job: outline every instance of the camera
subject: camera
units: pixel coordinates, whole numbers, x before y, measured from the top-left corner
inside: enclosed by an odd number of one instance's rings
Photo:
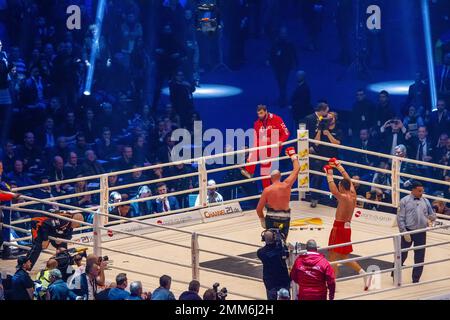
[[[266,239],[264,237],[265,232],[268,231],[272,232],[274,240],[275,247],[280,250],[282,255],[282,259],[287,259],[289,256],[289,249],[286,244],[284,235],[282,234],[280,229],[274,228],[272,229],[268,229],[262,232],[261,236],[263,242],[266,242]]]
[[[218,290],[219,286],[220,288],[220,283],[214,283],[213,285],[213,289],[216,294],[217,301],[218,300],[222,301],[226,300],[228,293],[227,289],[224,286],[222,289]]]
[[[197,14],[198,18],[197,23],[197,30],[206,33],[212,33],[216,32],[219,27],[220,29],[220,24],[218,15],[218,11],[217,4],[215,0],[207,0],[205,1],[201,1],[197,7]]]
[[[331,119],[329,118],[320,118],[319,121],[318,126],[318,130],[321,131],[328,130],[330,126],[331,122]]]

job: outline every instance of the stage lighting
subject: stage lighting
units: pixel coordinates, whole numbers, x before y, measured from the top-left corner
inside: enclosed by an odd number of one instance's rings
[[[201,87],[197,88],[193,94],[194,98],[199,99],[204,99],[221,98],[233,96],[241,94],[242,90],[240,88],[229,86],[213,84],[202,84]],[[170,95],[170,91],[167,87],[162,90],[163,95]]]
[[[90,96],[91,94],[92,93],[88,90],[86,90],[82,93],[86,96]]]
[[[414,80],[399,80],[401,81],[397,81],[381,82],[372,84],[367,87],[370,91],[378,93],[383,90],[386,90],[391,95],[408,95],[410,85],[414,84]]]

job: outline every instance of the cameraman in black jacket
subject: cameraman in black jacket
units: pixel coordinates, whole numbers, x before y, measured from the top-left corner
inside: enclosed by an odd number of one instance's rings
[[[263,279],[267,294],[268,300],[277,300],[277,292],[283,288],[289,290],[290,288],[290,279],[286,261],[288,257],[288,251],[286,246],[283,241],[281,232],[277,229],[270,229],[264,231],[262,235],[263,241],[267,244],[256,252],[258,257],[262,262],[263,266]]]
[[[337,114],[333,112],[329,112],[329,104],[325,101],[319,101],[315,113],[310,115],[305,118],[306,123],[306,127],[309,132],[309,138],[312,139],[339,145],[341,144],[341,132],[336,128],[337,118]],[[338,149],[333,147],[311,143],[310,146],[310,154],[316,154],[316,155],[328,158],[338,157]],[[322,176],[314,175],[310,175],[310,187],[316,189],[320,189],[322,184],[323,178]],[[311,159],[310,164],[311,170],[321,171],[326,162],[321,160]],[[311,192],[311,207],[316,207],[320,196],[321,195],[314,192]]]

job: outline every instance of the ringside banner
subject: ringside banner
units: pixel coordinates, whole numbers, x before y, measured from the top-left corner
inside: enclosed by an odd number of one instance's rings
[[[201,216],[204,223],[209,222],[226,219],[231,217],[235,217],[245,215],[239,203],[231,203],[229,204],[216,206],[204,209],[200,209]]]
[[[102,242],[117,240],[128,237],[128,235],[117,232],[118,231],[130,232],[139,235],[146,234],[150,232],[164,231],[164,229],[153,226],[146,225],[135,222],[131,222],[127,223],[111,226],[107,231],[102,229]],[[203,222],[199,210],[192,211],[160,217],[144,219],[140,221],[155,224],[182,227],[201,223]],[[74,235],[72,240],[82,243],[89,243],[93,242],[93,238],[92,231],[88,233]]]
[[[376,211],[359,208],[355,210],[353,221],[358,221],[364,223],[375,225],[379,225],[383,226],[394,227],[397,225],[396,216],[395,214],[384,213]]]

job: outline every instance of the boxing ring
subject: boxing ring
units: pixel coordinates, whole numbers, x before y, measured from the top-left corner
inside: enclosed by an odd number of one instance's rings
[[[212,174],[241,168],[244,164],[228,165],[217,168],[208,168],[207,161],[215,159],[278,146],[274,145],[230,152],[199,158],[74,179],[18,188],[12,191],[20,193],[29,192],[35,189],[80,181],[93,182],[94,188],[85,192],[41,199],[23,195],[21,202],[1,207],[4,212],[18,212],[31,215],[37,213],[70,221],[73,219],[58,216],[50,212],[29,207],[38,204],[56,206],[62,210],[71,210],[93,216],[93,223],[83,222],[71,241],[58,239],[78,248],[83,247],[98,255],[108,255],[113,262],[106,274],[107,280],[112,281],[117,273],[126,272],[130,280],[141,280],[146,291],[159,287],[158,280],[163,273],[172,276],[172,291],[177,295],[186,290],[187,285],[191,279],[198,279],[204,288],[210,288],[215,281],[228,288],[229,299],[266,299],[265,291],[261,278],[261,264],[255,253],[261,246],[261,229],[255,211],[244,211],[239,204],[249,200],[257,200],[259,195],[241,196],[236,192],[236,197],[219,204],[207,204],[207,190],[213,188],[206,184]],[[414,284],[410,282],[412,265],[410,256],[402,268],[400,241],[401,235],[395,225],[395,215],[371,210],[358,209],[352,224],[352,243],[355,255],[344,261],[335,261],[340,264],[350,261],[358,261],[375,276],[371,290],[364,292],[362,276],[344,272],[342,277],[337,279],[336,299],[411,299],[426,298],[450,293],[450,224],[449,217],[440,215],[437,224],[421,231],[427,231],[427,245],[419,247],[412,247],[402,251],[411,251],[427,247],[422,282]],[[357,199],[361,202],[397,208],[401,197],[410,192],[401,188],[401,179],[405,178],[440,184],[450,188],[450,182],[400,172],[402,162],[448,171],[450,167],[429,163],[308,139],[308,131],[298,130],[296,138],[282,144],[296,146],[302,168],[291,204],[293,220],[309,218],[321,218],[323,222],[321,228],[310,226],[291,228],[288,240],[292,244],[303,243],[312,238],[318,242],[321,251],[326,252],[329,232],[332,226],[335,208],[320,205],[316,208],[310,208],[309,203],[302,200],[306,191],[311,191],[330,196],[329,191],[309,187],[309,176],[314,175],[325,176],[325,173],[309,169],[309,160],[329,160],[309,152],[310,143],[321,144],[349,152],[360,153],[382,158],[390,162],[390,169],[382,169],[345,161],[340,162],[347,168],[352,167],[387,174],[392,177],[392,185],[383,185],[357,180],[359,184],[391,191],[391,202],[382,202],[366,199]],[[113,203],[108,203],[109,193],[137,186],[168,182],[185,178],[198,178],[198,188],[169,193],[165,196],[189,195],[198,193],[199,205],[160,214],[131,218],[109,215],[109,208],[157,199],[159,195]],[[197,172],[108,188],[108,177],[112,175],[120,176],[139,171],[145,171],[182,164],[196,164]],[[98,195],[98,204],[87,209],[61,202],[85,195]],[[21,227],[31,220],[26,219],[4,220],[3,227],[26,234],[30,231]],[[251,178],[216,184],[216,188],[235,187],[261,180],[266,177]],[[4,246],[30,249],[17,242],[30,241],[30,235],[5,242]],[[34,271],[38,271],[53,252],[50,248],[42,253]],[[0,270],[13,266],[14,262],[0,261]],[[427,199],[449,202],[447,199],[425,194]],[[291,259],[303,252],[299,245],[291,253]],[[271,160],[256,161],[245,165],[263,163]],[[283,161],[290,157],[284,156],[276,159]],[[345,246],[349,244],[339,244],[331,247]],[[291,172],[282,172],[283,177]]]

